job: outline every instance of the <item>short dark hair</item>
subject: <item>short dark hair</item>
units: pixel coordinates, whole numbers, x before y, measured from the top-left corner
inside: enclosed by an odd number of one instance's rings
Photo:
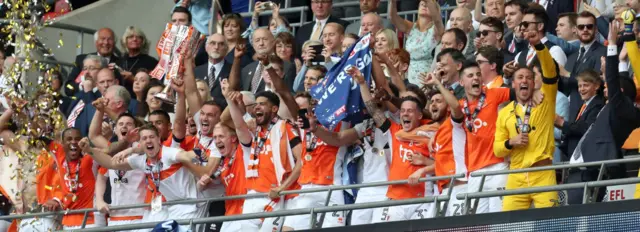
[[[328,70],[327,69],[324,65],[313,65],[309,66],[307,70],[315,70],[321,72],[323,77],[325,76]]]
[[[146,123],[140,127],[139,131],[140,133],[144,130],[150,130],[154,132],[157,136],[159,136],[159,132],[158,130],[155,126],[150,123]]]
[[[499,32],[503,34],[504,35],[504,26],[503,22],[499,19],[494,17],[488,17],[482,20],[481,20],[480,24],[483,24],[493,28],[496,31],[494,32]],[[502,40],[504,36],[502,36],[499,40]]]
[[[425,107],[425,103],[421,102],[418,98],[411,96],[406,96],[401,98],[401,104],[407,101],[415,102],[417,105],[420,113],[422,113],[422,109],[426,108]]]
[[[561,13],[558,17],[558,19],[560,19],[564,17],[568,17],[568,20],[571,25],[572,26],[576,26],[577,22],[578,15],[574,12],[564,12],[566,13]]]
[[[312,97],[309,92],[305,91],[301,92],[299,92],[295,94],[294,99],[295,99],[300,97],[305,98],[310,101],[312,100]]]
[[[445,30],[444,34],[445,33],[453,33],[455,37],[457,43],[461,43],[463,44],[463,48],[460,50],[464,50],[466,47],[468,40],[466,35],[464,31],[458,28],[452,28]]]
[[[519,7],[519,11],[522,13],[523,13],[529,8],[528,3],[522,0],[512,0],[506,3],[505,4],[505,8],[508,6],[515,7],[515,6]]]
[[[292,61],[298,53],[296,49],[297,46],[296,43],[295,37],[290,33],[278,33],[275,37],[275,44],[282,43],[286,45],[288,44],[291,45],[292,49]]]
[[[235,21],[240,27],[240,31],[242,32],[246,30],[246,25],[241,15],[236,13],[228,13],[230,14],[226,14],[222,17],[222,21],[221,26],[224,28],[225,25],[230,21]],[[224,30],[222,32],[223,36],[224,34]]]
[[[155,115],[161,116],[165,118],[167,122],[171,123],[170,115],[165,111],[160,109],[161,110],[156,110],[152,111],[149,115],[149,117]]]
[[[270,91],[261,91],[255,95],[256,101],[259,97],[263,97],[265,98],[271,103],[276,106],[279,106],[280,104],[280,100],[278,96],[274,93]]]
[[[504,61],[504,57],[503,53],[499,51],[496,47],[492,46],[482,46],[484,47],[480,47],[477,51],[478,54],[483,56],[484,57],[491,63],[497,64],[496,65],[496,70],[498,70],[498,73],[501,68],[502,68]]]
[[[445,48],[447,49],[442,49],[438,55],[437,54],[437,58],[436,62],[439,62],[443,56],[444,56],[448,54],[452,57],[453,61],[457,63],[463,63],[465,60],[466,59],[462,52],[456,49],[452,48]]]
[[[69,128],[64,129],[61,134],[61,140],[65,140],[64,139],[65,134],[69,132],[70,131],[76,131],[81,134],[81,131],[77,128],[73,127],[69,127]]]
[[[408,84],[407,87],[406,91],[408,91],[412,92],[418,96],[418,100],[419,100],[424,104],[426,104],[427,100],[427,97],[423,91],[419,86],[412,84]]]
[[[589,18],[593,19],[594,24],[597,22],[596,16],[593,14],[587,11],[584,11],[579,14],[578,13],[578,18]],[[595,27],[595,24],[594,27],[595,28],[597,29],[597,27]],[[576,20],[576,24],[577,26],[577,22]]]
[[[465,60],[463,63],[462,67],[460,71],[460,76],[464,71],[465,70],[469,68],[473,68],[474,67],[479,68],[479,66],[477,62],[472,60]]]
[[[185,7],[179,6],[178,6],[174,8],[171,15],[173,15],[175,13],[183,13],[187,14],[189,23],[191,24],[192,20],[192,16],[190,11]]]
[[[524,14],[533,14],[536,20],[537,21],[543,24],[543,28],[542,31],[546,31],[548,20],[549,22],[549,17],[547,13],[546,12],[545,8],[537,4],[532,4],[525,12]]]
[[[223,106],[222,108],[219,104],[217,104],[215,100],[209,100],[204,102],[203,101],[202,106],[208,105],[216,107],[218,107],[221,112],[223,110]]]
[[[268,57],[269,59],[269,63],[271,64],[275,64],[279,65],[282,71],[284,72],[284,61],[276,55],[274,54],[273,54]]]

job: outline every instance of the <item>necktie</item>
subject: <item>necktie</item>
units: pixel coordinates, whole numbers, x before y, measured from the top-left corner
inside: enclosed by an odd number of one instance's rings
[[[528,51],[528,54],[526,58],[526,65],[530,64],[530,63],[534,57],[536,53],[534,53],[536,52],[532,50],[532,49],[531,47]]]
[[[585,54],[586,51],[584,47],[581,47],[580,50],[578,58],[576,62],[576,66],[575,64],[576,67],[580,62]]]
[[[315,28],[315,29],[312,34],[310,38],[310,40],[319,40],[321,34],[322,28],[322,23],[319,21],[317,21]]]
[[[257,89],[261,79],[261,75],[263,70],[263,65],[259,63],[258,66],[258,68],[254,74],[251,84],[251,91],[254,93],[258,92],[257,91]]]
[[[215,72],[216,71],[214,66],[211,66],[210,71],[209,69],[208,81],[209,87],[212,88],[214,87],[216,77]]]
[[[512,40],[509,47],[509,51],[510,53],[514,53],[515,51],[515,38],[513,39]]]
[[[76,105],[69,116],[67,120],[67,124],[68,128],[74,127],[75,126],[75,122],[77,118],[82,111],[85,105],[85,104],[81,99]]]
[[[586,107],[586,103],[584,103],[580,109],[580,110],[577,116],[576,121],[580,118],[584,111]]]

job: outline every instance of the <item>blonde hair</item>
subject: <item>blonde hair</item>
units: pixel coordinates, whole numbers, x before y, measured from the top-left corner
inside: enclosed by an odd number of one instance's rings
[[[127,39],[128,38],[132,36],[140,36],[142,39],[142,43],[140,49],[140,53],[143,54],[148,54],[149,48],[149,41],[144,33],[139,29],[133,26],[128,26],[130,27],[127,27],[122,37],[120,42],[123,49],[128,54]]]
[[[381,30],[376,33],[376,37],[381,34],[385,36],[388,42],[389,47],[388,48],[389,52],[390,51],[394,49],[399,48],[399,43],[397,35],[393,30],[386,28],[382,30]]]

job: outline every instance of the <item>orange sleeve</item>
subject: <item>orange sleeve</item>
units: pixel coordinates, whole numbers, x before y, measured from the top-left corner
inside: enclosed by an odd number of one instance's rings
[[[508,101],[510,101],[510,89],[508,88],[500,87],[502,88],[497,88],[489,89],[486,91],[490,91],[493,93],[490,95],[495,96],[495,99],[498,104]]]
[[[108,169],[104,168],[105,167],[100,166],[98,170],[98,173],[101,175],[108,176]]]

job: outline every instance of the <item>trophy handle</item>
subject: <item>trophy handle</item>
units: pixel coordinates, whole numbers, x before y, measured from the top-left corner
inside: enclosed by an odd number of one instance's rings
[[[173,89],[171,87],[170,82],[162,91],[154,95],[154,97],[160,100],[164,103],[172,105],[176,104],[175,94]]]

